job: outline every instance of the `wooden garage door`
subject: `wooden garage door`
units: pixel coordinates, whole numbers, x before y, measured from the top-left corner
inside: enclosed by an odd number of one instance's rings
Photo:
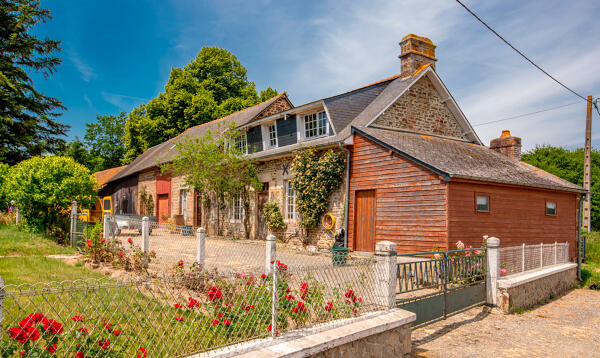
[[[354,250],[372,252],[375,248],[375,221],[376,209],[375,190],[362,190],[355,192],[355,218],[354,222],[355,228],[355,235]]]

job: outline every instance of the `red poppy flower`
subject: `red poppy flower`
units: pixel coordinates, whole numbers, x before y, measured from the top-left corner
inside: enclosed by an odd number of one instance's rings
[[[139,353],[135,356],[137,356],[137,358],[143,358],[147,356],[147,351],[144,347],[140,347],[138,350]]]
[[[45,346],[45,350],[46,350],[51,353],[52,353],[56,352],[57,348],[57,344],[52,344],[48,346]]]
[[[333,307],[333,303],[331,302],[327,302],[327,303],[324,308],[326,311],[330,311]]]
[[[92,247],[92,242],[89,238],[88,240],[87,238],[86,243],[88,247]]]
[[[306,312],[306,308],[304,302],[299,301],[297,305],[297,307],[292,308],[292,312],[295,313],[301,312],[302,313]]]
[[[272,325],[270,324],[267,329],[268,329],[269,333],[270,332],[272,331]],[[278,331],[277,329],[275,335],[277,336],[279,332]]]
[[[28,340],[36,341],[40,338],[40,334],[36,327],[30,325],[23,327],[12,327],[8,329],[10,336],[15,340],[24,345]]]
[[[102,348],[104,349],[108,349],[110,346],[110,342],[108,338],[102,340],[102,339],[98,341],[98,345]]]
[[[115,330],[112,332],[115,336],[119,336],[122,332],[121,330]]]
[[[177,266],[181,266],[180,267],[184,265],[184,261],[183,260],[179,260],[177,263]]]
[[[218,313],[218,317],[221,318],[223,317],[223,313]]]
[[[346,293],[345,292],[345,297],[348,298],[353,297],[354,295],[354,293],[352,289],[348,289]]]
[[[183,307],[181,306],[183,305],[181,305],[177,303],[173,305],[175,306],[174,307],[178,309]]]
[[[358,313],[357,309],[355,307],[354,309],[353,307],[352,312],[356,314],[357,313]]]
[[[102,243],[104,243],[106,241],[103,237],[100,241]]]
[[[174,318],[176,321],[183,322],[184,320],[184,318],[182,317],[176,317]]]
[[[102,232],[98,235],[101,237],[103,237],[103,232]]]
[[[88,329],[83,327],[84,328],[79,328],[78,331],[86,334],[88,333]]]
[[[208,298],[212,301],[216,300],[221,298],[222,296],[220,289],[217,288],[213,286],[214,287],[211,287],[209,292],[208,293]]]
[[[119,256],[122,257],[124,256],[123,252],[119,252]]]
[[[215,319],[216,320],[212,320],[210,323],[210,325],[219,325],[220,321]]]
[[[261,278],[264,279],[266,279],[267,275],[266,277],[266,274],[261,274]]]
[[[18,324],[22,327],[33,325],[35,323],[42,322],[42,320],[46,317],[40,313],[31,313]]]
[[[107,326],[112,326],[113,324],[109,322],[103,322],[103,325],[109,327]]]
[[[133,244],[132,238],[130,236],[127,240],[127,241],[129,244]]]
[[[42,320],[43,328],[45,331],[49,331],[54,334],[60,334],[63,332],[63,328],[62,324],[52,319],[48,319],[46,318]]]
[[[191,298],[193,297],[188,297],[188,300],[187,307],[191,308],[197,306],[199,306],[199,302],[195,299]]]
[[[78,353],[75,353],[74,357],[77,358],[85,358],[85,357],[84,353],[80,352],[76,352]]]
[[[231,324],[231,320],[227,318],[226,317],[223,321],[223,322],[225,325],[229,325]]]
[[[83,321],[84,319],[85,318],[81,315],[75,315],[77,316],[73,316],[72,319],[72,320],[76,322],[79,321]]]

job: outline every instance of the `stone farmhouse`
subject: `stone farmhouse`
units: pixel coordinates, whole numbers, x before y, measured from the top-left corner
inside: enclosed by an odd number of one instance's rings
[[[452,249],[458,240],[474,247],[480,247],[483,235],[501,237],[503,246],[570,241],[571,257],[575,256],[580,198],[585,192],[582,188],[520,161],[521,139],[505,131],[487,147],[481,141],[435,70],[435,45],[427,38],[409,34],[401,40],[401,73],[354,90],[294,107],[285,93],[257,105],[205,124],[190,128],[178,136],[149,149],[107,181],[103,189],[104,195],[112,195],[116,213],[153,214],[160,220],[177,215],[182,224],[206,228],[210,235],[216,232],[216,207],[205,208],[202,203],[203,193],[185,185],[184,178],[159,173],[157,165],[169,162],[176,155],[176,144],[185,137],[202,137],[209,129],[233,122],[244,134],[243,139],[248,155],[258,161],[258,174],[264,189],[252,195],[250,208],[247,213],[240,202],[231,202],[223,216],[227,235],[243,236],[242,217],[250,215],[251,239],[265,239],[267,231],[262,209],[266,202],[277,201],[288,227],[279,237],[287,242],[328,248],[333,244],[335,231],[322,228],[305,231],[299,228],[290,165],[295,151],[310,146],[320,150],[331,149],[342,152],[346,156],[347,169],[343,185],[330,195],[329,211],[335,218],[335,229],[345,229],[347,246],[354,251],[373,252],[377,241],[388,240],[398,243],[398,252],[430,251],[436,249]],[[144,213],[139,201],[139,191],[149,193],[154,203],[154,213]]]

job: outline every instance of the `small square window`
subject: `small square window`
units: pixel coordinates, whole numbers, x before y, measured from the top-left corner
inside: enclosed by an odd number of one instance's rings
[[[546,204],[546,215],[551,216],[556,216],[556,203],[554,202],[547,201]]]
[[[489,212],[489,196],[480,195],[476,195],[476,210],[479,212]]]

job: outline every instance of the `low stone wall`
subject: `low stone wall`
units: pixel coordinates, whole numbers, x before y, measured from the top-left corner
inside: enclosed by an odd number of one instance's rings
[[[399,309],[393,310],[369,316],[363,319],[351,319],[346,324],[338,321],[334,328],[311,329],[304,332],[298,331],[277,338],[266,345],[264,341],[257,343],[255,349],[251,346],[241,347],[238,352],[242,351],[245,353],[235,354],[230,352],[221,353],[214,351],[207,354],[197,356],[220,357],[256,358],[267,358],[284,357],[288,358],[305,357],[331,358],[338,357],[401,357],[411,352],[411,325],[417,317],[414,313]]]
[[[520,309],[527,309],[554,297],[560,296],[573,288],[576,283],[577,277],[577,265],[573,263],[568,263],[547,267],[537,270],[509,276],[498,279],[498,306],[507,313]]]

